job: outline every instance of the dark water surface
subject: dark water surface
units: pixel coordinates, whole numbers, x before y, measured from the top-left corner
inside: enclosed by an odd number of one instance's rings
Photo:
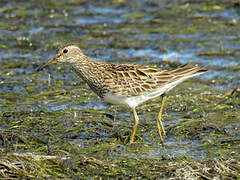
[[[79,148],[81,153],[97,157],[103,155],[113,158],[117,157],[156,158],[185,156],[189,158],[198,159],[216,157],[222,153],[239,152],[239,144],[233,144],[240,139],[239,129],[240,103],[239,97],[240,77],[240,8],[238,1],[188,1],[150,0],[128,1],[122,0],[102,1],[68,0],[54,1],[11,1],[1,0],[0,5],[0,108],[1,116],[0,128],[2,132],[13,129],[17,134],[23,133],[29,146],[19,147],[18,151],[43,151],[47,149],[37,150],[31,145],[32,138],[46,138],[46,131],[51,134],[53,150],[58,142],[69,143]],[[67,65],[53,65],[40,73],[36,73],[36,68],[54,56],[58,47],[66,43],[77,43],[91,59],[113,63],[135,63],[170,69],[185,63],[206,65],[210,72],[185,82],[170,93],[163,118],[167,133],[164,148],[159,142],[155,125],[155,121],[160,103],[160,98],[152,101],[138,108],[140,123],[137,140],[141,145],[132,148],[124,144],[122,139],[126,138],[131,131],[132,115],[128,108],[117,106],[105,106],[71,70]],[[116,143],[114,147],[108,146],[108,153],[104,154],[96,151],[110,143]],[[117,115],[115,121],[107,117],[105,113]],[[98,141],[102,146],[96,147],[94,142]],[[233,91],[230,97],[225,95]],[[223,146],[222,142],[231,142]]]

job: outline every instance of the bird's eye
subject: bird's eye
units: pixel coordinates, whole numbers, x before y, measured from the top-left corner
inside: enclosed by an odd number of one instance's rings
[[[63,52],[65,54],[69,51],[66,49],[64,49]]]

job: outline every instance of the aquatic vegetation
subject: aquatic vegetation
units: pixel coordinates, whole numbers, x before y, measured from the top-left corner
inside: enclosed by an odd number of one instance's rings
[[[240,120],[239,29],[239,3],[235,1],[219,1],[197,0],[185,2],[171,1],[128,1],[122,0],[100,1],[42,1],[4,1],[0,2],[0,12],[1,16],[0,29],[0,160],[0,178],[80,178],[100,179],[97,177],[110,178],[146,178],[199,179],[203,178],[238,179],[240,172],[240,142],[239,125]],[[160,145],[156,127],[156,112],[159,111],[160,98],[148,102],[137,108],[140,120],[135,144],[129,145],[125,144],[131,132],[133,122],[128,120],[133,117],[127,108],[120,106],[109,106],[102,104],[86,85],[65,66],[53,66],[41,73],[36,73],[36,68],[54,56],[57,47],[68,42],[77,43],[90,58],[108,62],[145,64],[166,69],[173,69],[184,63],[203,64],[207,66],[210,72],[196,79],[190,79],[177,87],[169,93],[163,116],[163,121],[167,134],[164,146]]]

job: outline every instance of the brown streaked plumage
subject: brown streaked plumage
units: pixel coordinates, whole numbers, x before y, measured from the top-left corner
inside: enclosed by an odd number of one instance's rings
[[[111,64],[90,60],[84,55],[79,47],[73,44],[68,44],[60,48],[55,58],[49,61],[38,69],[38,72],[47,66],[58,62],[70,64],[72,68],[89,86],[103,101],[114,104],[120,104],[129,106],[133,111],[135,122],[130,139],[130,143],[133,143],[138,123],[138,117],[135,108],[140,104],[148,100],[159,96],[163,97],[161,106],[157,121],[158,132],[162,142],[165,134],[164,128],[162,124],[162,117],[163,107],[166,100],[165,94],[170,90],[180,83],[189,78],[207,72],[206,68],[196,66],[192,67],[187,64],[173,70],[161,70],[161,69],[148,66],[143,66],[135,64]]]

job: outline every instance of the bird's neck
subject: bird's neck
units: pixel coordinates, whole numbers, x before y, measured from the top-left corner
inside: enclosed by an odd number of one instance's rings
[[[81,58],[75,59],[75,60],[71,62],[71,66],[72,68],[78,75],[86,77],[90,76],[91,74],[96,72],[98,65],[101,62],[98,62],[88,59],[87,56],[83,55],[85,56],[81,56]]]
[[[75,61],[75,63],[71,64],[73,71],[85,81],[93,91],[101,97],[101,92],[100,92],[102,84],[103,78],[101,73],[99,73],[99,65],[103,64],[102,62],[98,62],[91,60],[86,57],[87,58],[82,59],[79,61]]]

